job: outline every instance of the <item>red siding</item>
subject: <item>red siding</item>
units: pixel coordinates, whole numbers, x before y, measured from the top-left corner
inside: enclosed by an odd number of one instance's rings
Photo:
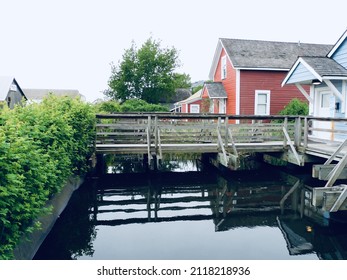
[[[224,87],[227,94],[226,114],[232,114],[230,115],[236,114],[236,71],[233,67],[228,57],[227,60],[227,74],[226,78],[222,80],[221,77],[221,57],[225,55],[226,54],[224,49],[223,49],[220,56],[215,74],[214,75],[214,82],[222,82]]]
[[[287,73],[288,72],[282,71],[262,71],[240,70],[240,78],[241,82],[240,89],[240,115],[254,115],[255,91],[258,90],[270,90],[270,114],[275,115],[279,113],[294,97],[307,102],[307,100],[294,85],[287,85],[281,88],[281,84]],[[309,92],[309,90],[306,86],[306,91]]]

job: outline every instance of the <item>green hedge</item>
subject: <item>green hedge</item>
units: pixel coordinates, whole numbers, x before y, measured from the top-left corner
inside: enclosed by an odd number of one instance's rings
[[[54,97],[50,96],[40,104],[33,104],[11,110],[4,108],[0,111],[0,249],[0,259],[13,259],[12,253],[21,236],[33,230],[37,225],[33,225],[33,220],[46,210],[45,205],[48,200],[61,189],[68,177],[74,174],[83,174],[87,169],[86,163],[93,150],[93,143],[95,135],[95,115],[93,107],[76,99]]]

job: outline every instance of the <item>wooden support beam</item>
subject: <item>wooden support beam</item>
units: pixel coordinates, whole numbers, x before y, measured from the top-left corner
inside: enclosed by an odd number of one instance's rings
[[[285,128],[284,126],[283,128],[283,132],[289,145],[290,145],[291,150],[293,153],[296,159],[299,166],[303,165],[302,164],[302,163],[298,154],[293,144],[292,143],[292,142],[286,129]]]
[[[344,189],[337,199],[334,204],[330,210],[330,212],[337,212],[340,208],[346,199],[347,197],[347,185],[344,185]]]
[[[325,165],[313,165],[312,170],[312,177],[317,179],[326,181],[329,179],[329,175],[336,166],[336,164],[327,164],[329,165],[323,164]],[[340,174],[337,179],[339,180],[342,179],[347,179],[347,167],[345,167]]]
[[[339,177],[343,170],[346,166],[347,162],[347,152],[344,156],[331,172],[329,173],[328,177],[329,177],[328,181],[325,186],[326,187],[332,187],[333,185]]]
[[[228,160],[224,146],[224,145],[221,135],[220,130],[220,126],[219,124],[217,128],[218,144],[221,149],[223,157],[223,161],[225,162],[221,163],[226,166],[228,166]],[[220,119],[219,120],[220,122]]]
[[[311,97],[299,83],[295,83],[296,86],[305,97],[310,103],[312,102],[313,104],[313,99]]]
[[[342,142],[335,152],[330,156],[324,164],[324,165],[328,165],[333,161],[340,151],[344,148],[347,143],[347,139],[343,142]]]
[[[334,95],[343,103],[345,102],[344,98],[342,94],[335,86],[330,80],[323,80],[327,85]]]
[[[283,197],[280,202],[280,208],[283,214],[284,207],[284,204],[285,202],[292,193],[301,185],[301,181],[299,179],[293,186]]]

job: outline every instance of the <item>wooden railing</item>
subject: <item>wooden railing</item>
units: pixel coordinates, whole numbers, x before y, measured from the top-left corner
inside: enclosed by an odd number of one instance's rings
[[[213,144],[218,145],[218,149],[223,152],[227,149],[234,153],[237,153],[236,145],[251,143],[283,142],[283,148],[301,137],[295,137],[295,133],[301,132],[301,129],[295,128],[298,124],[297,117],[287,116],[239,116],[217,115],[175,114],[112,114],[110,115],[97,115],[98,122],[97,127],[97,135],[96,142],[97,146],[106,145],[118,145],[122,144],[135,145],[148,145],[148,152],[153,148],[160,153],[162,151],[161,147],[165,145],[181,145],[182,150],[190,145],[196,145],[197,153],[200,145],[202,147]]]
[[[299,154],[304,154],[314,140],[324,142],[329,142],[329,137],[341,138],[341,142],[347,138],[347,119],[333,118],[323,118],[307,116],[235,116],[231,115],[156,113],[141,113],[121,114],[97,114],[96,149],[97,153],[139,153],[156,154],[160,159],[163,152],[192,152],[201,153],[216,152],[221,153],[226,162],[228,153],[237,156],[239,152],[269,152],[290,151],[296,163],[302,165],[303,161]]]

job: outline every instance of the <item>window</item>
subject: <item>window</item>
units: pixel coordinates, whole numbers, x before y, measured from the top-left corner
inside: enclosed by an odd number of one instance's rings
[[[226,60],[226,56],[224,55],[221,59],[221,79],[225,79],[227,76],[227,69]]]
[[[322,93],[321,96],[321,108],[329,108],[330,106],[330,93]]]
[[[190,107],[190,113],[200,113],[200,106],[197,104],[191,104]]]
[[[210,99],[210,102],[209,113],[214,113],[214,99]]]
[[[219,102],[219,113],[221,114],[225,114],[226,112],[226,99],[220,99]]]
[[[255,94],[255,115],[270,115],[270,91],[266,91],[266,90],[263,91],[257,90]]]

